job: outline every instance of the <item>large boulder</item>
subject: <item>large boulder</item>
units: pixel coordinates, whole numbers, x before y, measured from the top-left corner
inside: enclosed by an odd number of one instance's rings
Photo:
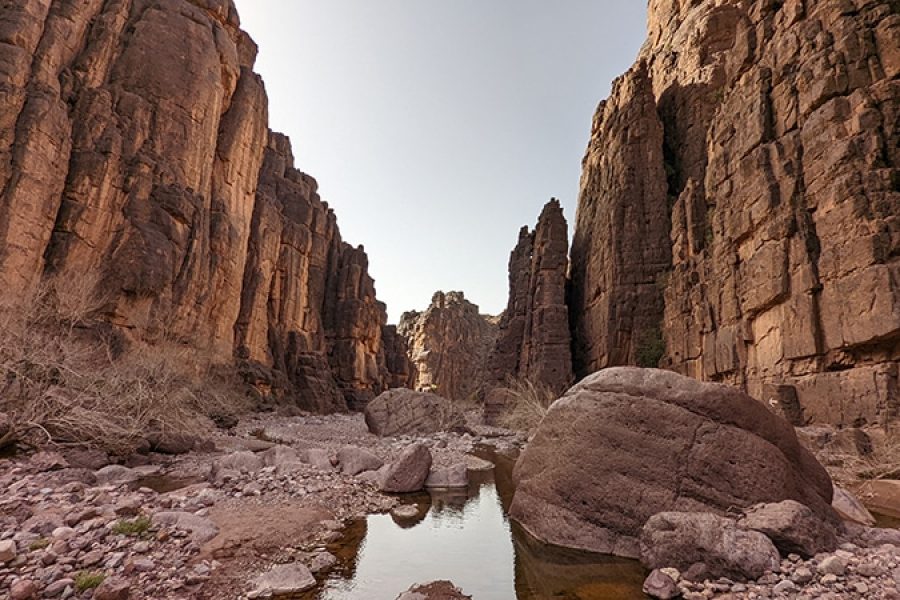
[[[831,508],[832,484],[827,472],[798,441],[792,426],[737,389],[720,384],[704,383],[662,370],[624,367],[603,370],[581,381],[553,405],[515,467],[514,476],[517,487],[509,513],[536,538],[557,545],[629,557],[637,557],[639,531],[651,516],[665,511],[725,513],[728,509],[795,499],[826,521],[838,521]]]
[[[747,510],[739,522],[742,527],[763,533],[772,540],[781,553],[786,556],[793,553],[809,558],[819,553],[832,551],[836,549],[838,542],[833,523],[823,521],[807,507],[793,500],[786,500],[779,503],[757,505]]]
[[[365,418],[367,426],[372,433],[383,437],[413,434],[430,434],[442,431],[458,430],[465,427],[465,420],[461,413],[454,407],[451,401],[431,393],[414,391],[407,389],[395,389],[382,393],[365,407]]]
[[[338,451],[337,456],[342,472],[351,475],[357,475],[364,472],[371,471],[376,471],[384,465],[384,461],[380,458],[367,450],[352,446],[345,446]]]
[[[464,595],[461,590],[448,581],[438,581],[423,585],[415,585],[398,597],[397,600],[471,600],[471,596]]]
[[[733,520],[708,513],[689,513],[669,512],[653,515],[643,528],[640,539],[640,557],[643,564],[649,569],[675,568],[690,575],[689,579],[699,580],[726,577],[737,580],[758,579],[767,571],[776,570],[780,565],[780,554],[770,539],[761,533],[740,528]]]
[[[253,583],[254,589],[248,593],[247,598],[273,597],[297,594],[316,586],[316,580],[308,568],[299,562],[288,564],[282,564],[276,565],[256,578]]]
[[[381,491],[392,493],[407,493],[421,491],[429,474],[432,463],[432,457],[428,448],[422,444],[413,444],[404,450],[396,461],[387,466],[380,487]]]

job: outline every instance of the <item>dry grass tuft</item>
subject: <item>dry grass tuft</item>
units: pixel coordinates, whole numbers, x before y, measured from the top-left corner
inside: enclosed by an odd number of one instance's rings
[[[900,479],[900,436],[892,435],[887,435],[881,444],[876,444],[868,454],[849,452],[832,452],[825,456],[819,456],[820,460],[826,465],[835,482],[843,487],[854,487],[863,482],[887,479]]]
[[[168,340],[152,345],[138,341],[125,343],[121,336],[97,319],[103,300],[92,296],[93,282],[47,282],[28,301],[0,306],[0,412],[7,413],[13,425],[12,435],[28,445],[85,445],[124,456],[145,445],[148,434],[194,434],[209,425],[205,415],[247,409],[240,385],[218,373],[212,361],[199,358],[197,350]]]
[[[559,396],[549,386],[522,378],[510,380],[506,387],[502,389],[507,400],[504,414],[500,423],[507,428],[520,431],[531,431],[536,429],[546,415],[550,407]]]

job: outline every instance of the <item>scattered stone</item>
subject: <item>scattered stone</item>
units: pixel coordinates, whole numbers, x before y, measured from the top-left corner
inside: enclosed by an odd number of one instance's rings
[[[17,549],[15,541],[11,540],[0,541],[0,563],[7,563],[13,561],[17,555]]]
[[[847,565],[847,561],[839,556],[833,555],[827,557],[818,564],[817,571],[821,574],[829,574],[837,576],[842,576],[846,571]]]
[[[782,554],[796,553],[804,557],[808,558],[820,553],[832,551],[837,547],[838,542],[834,532],[835,524],[826,522],[817,516],[807,507],[793,500],[786,500],[779,503],[759,504],[747,509],[739,522],[740,526],[760,532],[769,537]]]
[[[376,471],[384,465],[384,461],[369,451],[353,446],[345,446],[338,451],[337,458],[343,472],[350,475],[356,475],[368,471]]]
[[[866,507],[861,503],[857,497],[845,489],[838,486],[834,486],[834,494],[832,502],[832,506],[835,510],[843,519],[861,524],[870,527],[875,525],[876,521],[874,517]]]
[[[471,600],[471,596],[464,595],[461,590],[448,581],[438,581],[427,584],[412,586],[409,590],[398,596],[397,600]]]
[[[757,579],[767,571],[776,570],[780,564],[780,556],[772,542],[764,534],[739,528],[733,520],[706,513],[670,513],[655,514],[644,527],[640,539],[641,561],[647,568],[654,569],[672,566],[685,572],[683,578],[690,580],[723,577],[738,580]],[[689,570],[697,565],[704,565],[703,569],[693,573]]]
[[[93,600],[128,600],[131,594],[131,585],[127,580],[117,577],[108,577],[94,590]]]
[[[120,465],[109,465],[98,470],[94,473],[98,484],[102,485],[127,483],[137,481],[141,476],[137,471]]]
[[[239,451],[222,457],[216,460],[213,464],[212,471],[213,477],[215,477],[222,472],[255,473],[264,467],[263,459],[253,452],[247,451]]]
[[[774,586],[773,591],[777,595],[790,595],[794,594],[797,590],[797,586],[792,581],[788,580],[784,580]]]
[[[11,600],[31,600],[36,598],[38,590],[37,585],[35,582],[29,579],[22,579],[12,584],[10,591],[10,596]]]
[[[681,596],[675,581],[667,574],[659,569],[654,569],[646,579],[643,585],[643,592],[652,597],[662,600],[669,600]]]
[[[394,389],[383,393],[368,404],[365,409],[365,419],[370,432],[383,437],[416,434],[430,434],[442,431],[461,430],[465,425],[465,420],[450,401],[434,394],[406,389]]]
[[[388,466],[380,486],[382,491],[394,493],[407,493],[421,490],[429,474],[432,462],[432,456],[428,448],[422,444],[413,444],[403,451],[399,458]]]
[[[50,584],[43,590],[43,594],[47,597],[55,597],[63,593],[68,588],[74,588],[74,580],[70,578],[62,578]]]
[[[334,471],[335,469],[331,454],[327,451],[322,449],[310,449],[307,453],[309,464],[323,471]]]
[[[315,586],[316,582],[315,578],[307,567],[301,563],[294,563],[274,566],[267,572],[256,578],[253,591],[248,594],[248,598],[257,598],[300,593]]]
[[[219,529],[210,519],[199,516],[195,514],[184,512],[159,512],[153,515],[152,520],[155,525],[168,526],[173,527],[179,530],[190,532],[192,540],[198,545],[202,545],[216,537],[219,533]]]

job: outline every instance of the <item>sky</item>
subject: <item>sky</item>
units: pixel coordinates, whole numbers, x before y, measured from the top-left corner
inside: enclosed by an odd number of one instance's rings
[[[436,290],[460,290],[485,313],[500,314],[507,302],[507,262],[522,225],[533,227],[543,205],[553,196],[560,199],[571,227],[574,221],[581,165],[597,103],[609,94],[611,81],[632,66],[646,33],[646,2],[610,0],[235,0],[244,27],[260,47],[256,70],[264,77],[270,101],[270,127],[291,136],[298,168],[318,179],[320,196],[335,210],[344,241],[366,248],[379,299],[387,303],[391,323],[407,310],[424,310]]]

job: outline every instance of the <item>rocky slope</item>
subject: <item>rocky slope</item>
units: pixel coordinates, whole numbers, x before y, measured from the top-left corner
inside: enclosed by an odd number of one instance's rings
[[[103,300],[102,318],[135,336],[159,335],[191,344],[222,362],[236,355],[259,367],[256,380],[289,394],[307,409],[332,410],[361,405],[390,382],[382,344],[385,308],[377,302],[364,251],[342,243],[333,212],[318,198],[314,179],[294,169],[288,138],[267,131],[267,96],[261,79],[252,71],[257,47],[241,28],[231,0],[37,0],[0,6],[0,78],[4,108],[0,117],[0,281],[5,301],[22,296],[48,275],[85,283]]]
[[[697,378],[741,385],[754,396],[783,406],[797,424],[813,421],[855,426],[884,423],[900,410],[898,363],[900,356],[900,127],[900,7],[892,0],[789,1],[766,3],[650,0],[649,37],[634,68],[616,82],[610,98],[599,106],[585,162],[572,256],[570,304],[576,372],[580,377],[605,366],[658,363]]]
[[[397,332],[408,341],[409,356],[415,370],[414,389],[424,389],[435,392],[446,398],[457,400],[469,399],[481,391],[484,380],[484,364],[498,334],[494,318],[480,314],[478,306],[468,301],[462,292],[437,292],[432,299],[431,305],[423,312],[404,312]]]

